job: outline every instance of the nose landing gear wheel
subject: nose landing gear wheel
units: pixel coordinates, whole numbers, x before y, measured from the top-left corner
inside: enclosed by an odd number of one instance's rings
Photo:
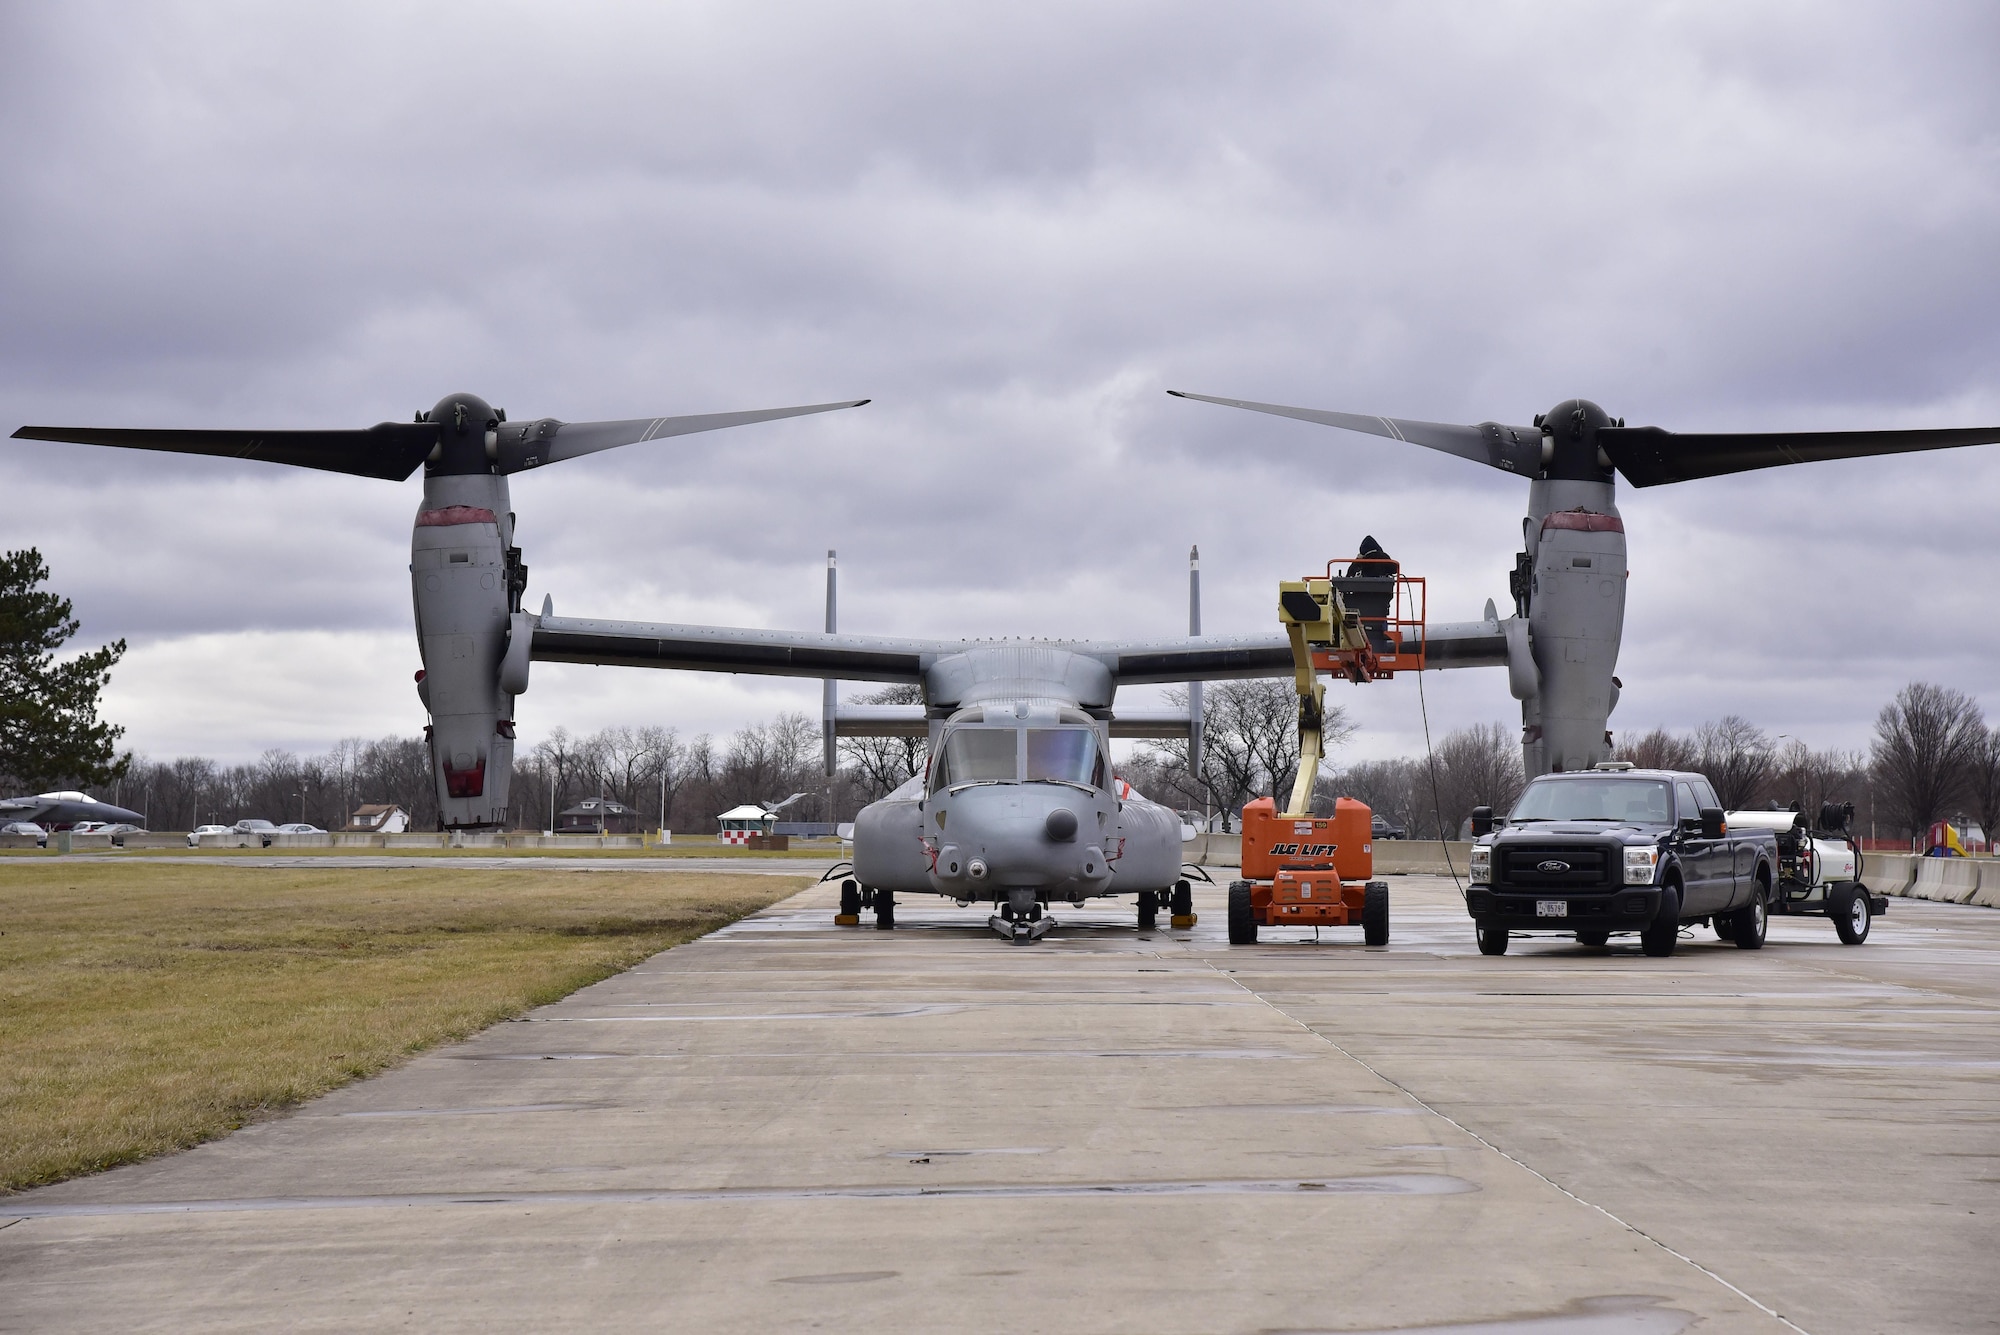
[[[1147,890],[1138,893],[1138,928],[1142,931],[1156,930],[1159,901],[1159,894],[1155,891]]]
[[[835,918],[836,925],[847,926],[855,926],[859,924],[859,916],[861,908],[861,896],[858,884],[852,878],[841,882],[839,908]]]
[[[1183,879],[1175,882],[1170,895],[1171,927],[1175,929],[1186,929],[1194,927],[1197,921],[1192,902],[1192,891],[1189,882]]]
[[[874,905],[876,916],[876,926],[878,930],[893,930],[895,925],[893,892],[885,889],[877,889],[874,894]]]

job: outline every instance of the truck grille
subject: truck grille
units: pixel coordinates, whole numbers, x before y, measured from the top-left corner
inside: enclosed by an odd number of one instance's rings
[[[1605,848],[1573,845],[1514,847],[1503,849],[1495,885],[1520,888],[1585,889],[1610,888],[1616,884],[1611,859]],[[1550,864],[1563,864],[1561,870]]]

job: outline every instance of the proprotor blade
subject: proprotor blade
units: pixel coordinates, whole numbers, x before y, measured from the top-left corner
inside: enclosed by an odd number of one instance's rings
[[[2000,442],[2000,427],[1797,433],[1721,433],[1681,434],[1654,427],[1602,427],[1596,433],[1597,444],[1632,485],[1645,487],[1790,464],[1863,457]]]
[[[257,460],[397,481],[409,477],[438,443],[438,427],[428,423],[383,423],[369,429],[264,431],[88,428],[25,426],[13,433],[14,438],[89,444]]]
[[[502,425],[497,432],[497,471],[508,474],[624,445],[766,421],[863,406],[871,400],[866,399],[762,410],[610,421],[566,423],[552,418]]]
[[[1169,395],[1297,419],[1412,443],[1525,476],[1534,476],[1541,468],[1541,432],[1535,428],[1506,426],[1491,422],[1474,425],[1446,424],[1285,406],[1201,395],[1169,390]]]

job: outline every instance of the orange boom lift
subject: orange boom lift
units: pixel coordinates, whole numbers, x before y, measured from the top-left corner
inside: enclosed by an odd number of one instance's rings
[[[1314,817],[1310,807],[1323,751],[1324,672],[1337,672],[1357,683],[1390,677],[1397,671],[1423,669],[1424,581],[1402,575],[1396,563],[1384,556],[1361,556],[1347,563],[1346,575],[1336,576],[1330,561],[1325,575],[1282,582],[1279,591],[1279,618],[1291,642],[1299,701],[1300,765],[1287,808],[1280,812],[1271,796],[1251,801],[1242,810],[1242,874],[1229,888],[1228,928],[1231,944],[1255,944],[1260,927],[1361,926],[1367,946],[1386,945],[1389,935],[1388,886],[1372,877],[1372,810],[1350,797],[1337,799],[1332,817]]]

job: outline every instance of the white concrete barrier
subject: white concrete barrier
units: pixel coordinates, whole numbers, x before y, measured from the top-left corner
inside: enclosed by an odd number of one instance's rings
[[[279,833],[271,836],[270,848],[324,848],[333,846],[333,836],[327,833],[308,834],[302,833]]]

